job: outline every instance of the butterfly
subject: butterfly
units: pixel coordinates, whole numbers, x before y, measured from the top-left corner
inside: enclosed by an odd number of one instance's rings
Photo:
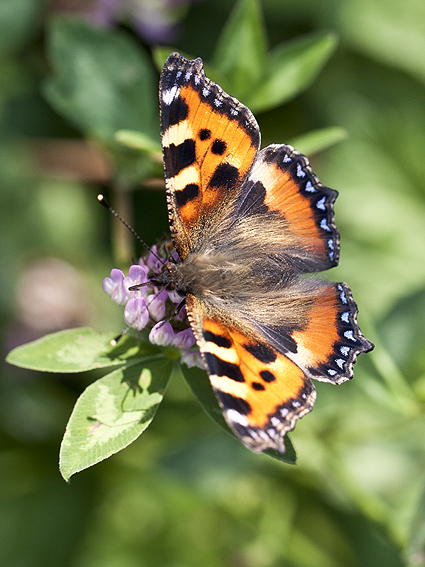
[[[362,334],[357,323],[357,308],[347,284],[324,281],[313,275],[338,264],[340,245],[333,210],[337,192],[323,185],[313,173],[307,159],[288,145],[272,145],[260,150],[260,129],[250,110],[205,76],[202,59],[189,60],[174,52],[167,59],[160,78],[160,100],[161,130],[169,224],[174,245],[179,257],[179,262],[167,262],[150,278],[152,283],[169,291],[174,290],[185,298],[188,317],[224,418],[233,432],[247,447],[256,452],[272,449],[285,453],[285,435],[294,428],[297,420],[312,410],[317,395],[311,379],[339,384],[352,378],[354,363],[359,353],[370,351],[374,346]]]

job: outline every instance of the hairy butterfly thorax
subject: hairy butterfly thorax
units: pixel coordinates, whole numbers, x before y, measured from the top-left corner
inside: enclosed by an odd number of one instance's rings
[[[187,296],[187,290],[182,279],[178,264],[168,261],[161,265],[159,271],[155,272],[148,272],[148,278],[152,285],[156,286],[167,291],[175,291],[182,296]]]

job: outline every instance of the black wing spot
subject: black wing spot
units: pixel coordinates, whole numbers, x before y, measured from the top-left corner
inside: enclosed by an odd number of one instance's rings
[[[265,386],[262,384],[258,382],[252,382],[252,384],[251,385],[254,390],[259,391],[263,391],[265,390]]]
[[[243,415],[248,415],[251,411],[251,406],[247,401],[243,399],[221,391],[216,389],[216,394],[219,400],[225,409],[230,410],[234,410]]]
[[[168,118],[169,126],[175,125],[185,120],[188,116],[189,109],[187,104],[181,97],[177,97],[172,103],[169,108],[169,116]]]
[[[252,344],[247,344],[243,345],[246,350],[251,354],[258,360],[266,364],[272,363],[276,360],[277,356],[274,350],[262,344],[250,343]]]
[[[218,165],[210,181],[210,187],[223,187],[229,189],[233,188],[237,183],[239,179],[239,171],[236,167],[226,163],[221,163],[223,164]]]
[[[176,203],[179,208],[185,205],[190,201],[198,197],[199,193],[199,186],[196,184],[187,184],[183,190],[177,191],[175,193]]]
[[[225,361],[221,359],[217,356],[211,353],[206,352],[205,357],[210,373],[219,376],[225,376],[237,382],[245,382],[244,377],[238,365]]]
[[[164,161],[166,165],[168,174],[172,177],[178,174],[182,170],[191,165],[196,161],[196,151],[195,140],[189,138],[177,146],[174,144],[164,147]]]
[[[270,383],[276,380],[276,379],[275,375],[271,372],[267,370],[264,370],[260,372],[260,375],[263,380],[268,383]]]
[[[211,150],[213,154],[219,155],[223,155],[226,150],[227,146],[226,142],[222,140],[216,139],[213,143],[211,147]]]
[[[231,348],[232,344],[232,342],[228,338],[221,335],[218,335],[210,331],[204,331],[203,334],[204,339],[208,342],[211,342],[215,344],[219,347],[226,348]]]
[[[208,140],[211,136],[211,131],[208,129],[201,129],[199,132],[199,139],[202,141]]]

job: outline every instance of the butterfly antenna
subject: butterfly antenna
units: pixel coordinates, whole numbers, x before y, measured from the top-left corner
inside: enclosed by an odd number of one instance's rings
[[[102,194],[97,194],[97,198],[100,204],[101,204],[113,214],[137,239],[156,259],[162,263],[164,263],[162,259],[158,257],[147,244],[133,228],[133,227],[128,224],[115,210],[111,205],[107,202]]]
[[[146,282],[145,282],[133,285],[128,288],[129,291],[137,291],[143,287],[146,286],[150,286],[153,284],[149,281],[148,281]]]

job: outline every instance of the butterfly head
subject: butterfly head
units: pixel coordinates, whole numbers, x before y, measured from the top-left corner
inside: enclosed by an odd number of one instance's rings
[[[188,294],[183,283],[179,265],[173,262],[169,261],[160,266],[158,271],[154,272],[154,271],[148,273],[148,278],[151,284],[168,292],[177,292],[177,294],[184,297]]]
[[[127,277],[120,269],[113,269],[110,277],[106,277],[103,282],[103,289],[115,303],[124,306],[124,319],[127,325],[126,333],[130,328],[134,332],[143,333],[150,343],[162,347],[175,347],[181,353],[181,362],[188,366],[204,367],[199,350],[195,346],[195,338],[187,320],[186,308],[182,301],[184,296],[179,281],[179,272],[180,266],[177,253],[170,254],[173,248],[171,242],[161,242],[152,247],[149,254],[140,258],[138,263],[130,267]]]

